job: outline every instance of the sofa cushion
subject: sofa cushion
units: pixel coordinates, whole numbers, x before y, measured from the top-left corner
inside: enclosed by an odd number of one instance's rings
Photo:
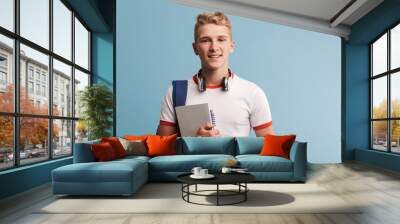
[[[283,157],[287,159],[290,159],[290,150],[293,143],[295,141],[296,135],[291,135],[281,136],[271,135],[267,134],[264,138],[264,144],[262,149],[261,150],[260,155],[265,156],[278,156]]]
[[[177,134],[173,134],[175,135],[165,136],[157,136],[159,135],[153,136],[148,136],[146,140],[147,145],[148,149],[148,156],[155,157],[153,156],[171,155],[175,155],[176,153],[176,142]]]
[[[67,165],[56,169],[52,171],[53,177],[53,181],[62,182],[128,182],[132,181],[132,177],[134,172],[143,172],[142,176],[143,175],[147,176],[147,171],[146,173],[142,170],[148,170],[143,168],[147,166],[146,162],[139,159],[124,159],[118,160],[104,162],[79,163]]]
[[[151,158],[147,156],[129,155],[131,156],[126,156],[126,157],[115,160],[112,162],[125,162],[129,163],[136,160],[146,162]]]
[[[282,157],[272,156],[249,155],[239,155],[235,157],[238,161],[241,168],[247,168],[249,172],[292,172],[293,170],[293,163],[289,160]]]
[[[147,155],[147,151],[146,144],[144,141],[138,140],[127,140],[123,138],[119,138],[119,139],[125,150],[127,155],[139,155],[143,156]]]
[[[253,154],[259,154],[264,144],[264,138],[262,137],[237,137],[236,140],[237,144],[236,145],[236,155]]]
[[[101,161],[100,162],[113,160],[118,158],[118,157],[115,152],[115,151],[110,143],[106,142],[104,142],[97,144],[93,144],[91,145],[91,149],[97,161]]]
[[[74,151],[73,156],[73,162],[76,163],[94,162],[97,160],[96,159],[92,151],[91,150],[91,145],[94,144],[98,144],[101,142],[98,138],[98,140],[96,140],[84,142],[75,143]]]
[[[121,158],[126,156],[126,152],[123,146],[117,137],[104,137],[100,140],[103,142],[108,142],[112,147],[114,151],[117,158]]]
[[[177,154],[191,155],[208,154],[218,154],[235,155],[235,139],[232,137],[182,137],[179,145]]]
[[[172,171],[177,172],[191,172],[192,167],[202,167],[208,169],[212,172],[218,171],[226,164],[229,159],[236,159],[230,155],[223,155],[209,154],[207,155],[185,155],[163,156],[155,157],[149,160],[149,169],[151,172],[158,171],[168,172]]]

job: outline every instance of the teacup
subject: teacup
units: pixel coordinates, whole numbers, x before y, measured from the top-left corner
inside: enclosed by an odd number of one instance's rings
[[[200,176],[207,176],[208,174],[208,169],[201,169],[200,172]]]
[[[192,168],[191,172],[195,175],[197,175],[198,176],[202,174],[200,173],[202,169],[202,167],[194,167],[195,168]]]

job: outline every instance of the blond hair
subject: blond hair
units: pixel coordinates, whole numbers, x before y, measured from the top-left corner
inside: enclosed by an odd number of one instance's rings
[[[220,12],[203,12],[197,16],[196,22],[194,30],[194,39],[196,43],[196,41],[198,37],[198,30],[200,26],[208,24],[222,25],[227,27],[228,28],[230,32],[230,36],[232,36],[232,28],[231,23],[227,16],[224,13]]]

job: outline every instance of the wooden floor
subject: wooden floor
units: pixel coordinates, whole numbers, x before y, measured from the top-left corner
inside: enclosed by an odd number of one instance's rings
[[[306,224],[319,223],[359,223],[400,224],[400,174],[391,172],[357,163],[345,163],[345,164],[311,165],[308,174],[308,183],[317,183],[349,202],[353,201],[362,202],[367,205],[361,213],[353,214],[242,214],[129,214],[34,214],[35,209],[53,200],[49,184],[0,202],[0,223],[8,223],[46,224],[55,223],[59,224],[66,223],[79,223],[90,224],[94,223],[115,224],[168,224],[190,223],[195,224],[217,224],[224,223],[233,224],[244,223],[248,224],[271,223],[302,223]]]

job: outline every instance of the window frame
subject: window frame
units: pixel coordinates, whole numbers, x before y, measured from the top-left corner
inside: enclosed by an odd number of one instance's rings
[[[53,51],[53,33],[54,31],[53,26],[54,22],[53,11],[53,0],[48,0],[49,8],[49,45],[48,49],[27,39],[20,35],[20,0],[13,0],[13,6],[14,14],[13,20],[14,30],[12,31],[0,26],[0,34],[13,40],[13,54],[12,73],[14,81],[14,100],[14,108],[13,112],[4,112],[0,111],[0,116],[8,117],[12,117],[13,121],[13,153],[14,157],[13,166],[0,168],[0,172],[25,166],[27,166],[52,160],[73,156],[75,139],[75,127],[79,117],[75,117],[75,109],[73,106],[70,116],[59,116],[53,115],[53,98],[54,94],[53,83],[53,60],[57,60],[71,67],[71,81],[72,85],[71,90],[72,95],[71,104],[74,105],[75,101],[75,90],[74,86],[75,78],[75,69],[87,74],[89,78],[88,86],[92,85],[92,66],[91,56],[92,42],[91,44],[92,31],[75,10],[64,0],[59,0],[71,13],[70,24],[71,22],[71,58],[67,59]],[[49,110],[46,115],[21,113],[20,108],[20,58],[20,45],[22,44],[48,56],[48,76],[46,82],[45,93],[48,97],[47,101]],[[47,119],[48,125],[47,147],[48,153],[47,157],[43,157],[43,160],[36,162],[21,164],[19,147],[20,147],[20,118],[43,118]],[[53,155],[54,149],[53,144],[53,123],[57,120],[71,121],[71,147],[71,153],[67,155],[57,156]],[[81,23],[88,32],[88,70],[75,63],[75,18]],[[39,72],[39,80],[36,80],[36,69],[33,67],[33,79],[31,79],[29,71],[26,75],[26,82],[32,81],[34,86],[38,83],[42,84],[41,75],[43,71]],[[31,67],[27,63],[27,72]],[[37,95],[42,97],[42,94]]]
[[[392,76],[399,72],[400,72],[400,67],[391,69],[391,30],[396,27],[400,25],[400,21],[397,21],[388,28],[374,39],[368,44],[369,50],[369,100],[370,98],[369,105],[369,149],[375,151],[384,152],[394,154],[400,154],[400,152],[393,152],[392,149],[392,121],[400,120],[400,117],[392,117],[392,101],[391,96],[392,88],[391,82]],[[387,93],[386,92],[387,102],[386,109],[387,111],[386,118],[373,118],[373,82],[374,80],[382,77],[386,77]],[[373,44],[386,34],[387,36],[387,64],[386,71],[382,73],[376,74],[374,77],[373,70]],[[386,131],[387,138],[386,139],[386,151],[374,148],[373,123],[375,121],[386,121],[387,130]]]

